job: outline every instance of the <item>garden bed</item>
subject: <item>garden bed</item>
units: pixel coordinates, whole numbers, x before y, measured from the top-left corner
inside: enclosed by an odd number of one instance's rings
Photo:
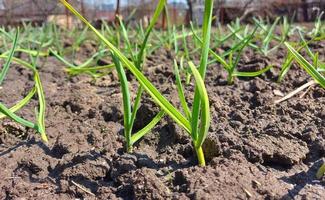
[[[190,138],[169,117],[165,117],[151,132],[135,145],[133,154],[125,153],[123,131],[122,96],[117,75],[115,71],[110,74],[95,80],[86,75],[69,77],[59,61],[51,56],[41,59],[40,73],[47,103],[46,124],[49,143],[45,145],[33,131],[7,119],[0,122],[0,199],[72,199],[76,198],[97,199],[227,199],[322,199],[325,195],[325,179],[317,180],[314,175],[324,160],[325,150],[325,91],[319,86],[314,86],[300,99],[302,92],[288,100],[275,105],[273,101],[311,80],[310,76],[297,65],[293,66],[280,84],[275,83],[286,52],[281,46],[272,56],[264,57],[247,50],[242,57],[239,67],[240,71],[261,69],[272,63],[275,67],[259,77],[235,79],[234,85],[227,85],[226,75],[219,64],[209,65],[206,80],[206,85],[210,99],[212,119],[208,137],[204,144],[207,166],[198,168]],[[162,47],[147,58],[145,74],[162,93],[175,105],[179,107],[173,69],[173,57]],[[32,73],[17,65],[13,64],[0,91],[0,100],[7,105],[11,105],[24,97],[33,85]],[[145,94],[134,127],[137,131],[150,121],[160,109]],[[17,112],[22,116],[33,121],[35,115],[34,110],[37,100],[33,100],[29,105]],[[324,58],[325,41],[310,44],[312,50],[319,53],[320,58]],[[133,95],[138,85],[132,74],[127,74],[130,82],[130,89]],[[193,84],[185,87],[188,98],[192,100]],[[87,56],[87,50],[83,49],[78,54]]]

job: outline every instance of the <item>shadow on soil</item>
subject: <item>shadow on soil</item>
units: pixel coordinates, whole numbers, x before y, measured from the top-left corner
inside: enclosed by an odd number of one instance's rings
[[[305,172],[305,171],[300,172],[288,177],[283,177],[280,179],[287,183],[296,185],[292,188],[292,189],[288,191],[288,193],[284,195],[281,199],[283,200],[290,199],[296,199],[302,189],[307,185],[314,185],[321,184],[319,180],[317,180],[315,176],[318,169],[321,165],[322,164],[322,160],[320,160],[316,162],[309,168],[309,170]],[[296,183],[300,183],[299,184],[295,184]]]

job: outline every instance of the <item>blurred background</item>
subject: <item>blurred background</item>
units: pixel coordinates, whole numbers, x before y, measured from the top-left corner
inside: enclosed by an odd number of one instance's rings
[[[282,15],[286,15],[290,17],[295,21],[300,22],[306,22],[314,20],[317,15],[325,9],[325,0],[215,0],[214,9],[215,22],[226,23],[238,17],[241,21],[245,21],[249,22],[252,16],[268,17],[271,19]],[[14,25],[26,22],[39,23],[54,21],[63,26],[69,27],[78,25],[78,23],[64,7],[60,4],[58,0],[0,0],[0,25]],[[123,16],[124,20],[130,23],[139,21],[148,22],[152,14],[158,1],[156,0],[69,0],[68,2],[74,5],[85,16],[90,20],[94,22],[99,22],[103,20],[110,22],[114,21],[114,16],[118,14]],[[173,24],[188,24],[191,20],[201,25],[203,17],[204,0],[168,0],[168,15]],[[166,14],[162,15],[158,26],[162,27],[166,27]]]

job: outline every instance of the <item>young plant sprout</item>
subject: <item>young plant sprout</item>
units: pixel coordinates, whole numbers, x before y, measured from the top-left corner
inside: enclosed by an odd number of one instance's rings
[[[99,51],[93,55],[88,59],[84,62],[82,64],[76,65],[70,62],[64,58],[57,52],[54,50],[50,48],[49,50],[50,54],[57,58],[60,61],[65,65],[65,70],[69,75],[74,76],[78,75],[83,73],[88,74],[94,78],[97,78],[105,75],[109,73],[113,70],[114,66],[114,64],[100,65],[96,65],[96,62],[97,63],[99,59],[103,58],[109,51],[105,49]],[[95,65],[96,66],[93,66],[91,65]]]
[[[132,134],[132,131],[135,119],[136,113],[136,109],[134,109],[132,113],[131,105],[130,92],[128,87],[128,83],[126,75],[124,69],[121,64],[117,56],[112,52],[112,56],[114,64],[118,74],[120,82],[121,82],[121,88],[123,100],[124,120],[124,136],[126,140],[126,144],[127,152],[132,152],[134,142],[135,143],[136,142],[148,133],[149,133],[152,128],[157,124],[164,115],[164,111],[160,111],[151,121],[151,122],[139,131],[136,133]],[[140,102],[140,99],[141,95],[140,95],[136,97],[136,102]]]
[[[314,28],[310,33],[309,32],[310,36],[315,37],[321,36],[324,33],[322,29],[322,16],[324,15],[324,11],[322,11],[318,16],[315,22]]]
[[[314,67],[315,65],[317,69],[320,73],[321,72],[325,69],[325,64],[319,61],[318,58],[318,53],[314,54],[309,47],[308,44],[314,41],[317,41],[316,38],[312,38],[311,40],[307,41],[305,40],[303,35],[301,31],[298,28],[298,32],[301,39],[301,43],[297,50],[296,50],[298,54],[302,49],[305,49],[308,55],[313,61]],[[280,73],[279,72],[278,82],[282,81],[284,77],[287,73],[292,65],[292,64],[294,60],[294,56],[289,50],[285,58],[284,63],[282,66]]]
[[[245,39],[250,37],[251,34],[248,33],[249,29],[249,25],[246,25],[244,31],[243,30],[243,35],[240,34],[239,30],[242,30],[242,27],[237,25],[233,27],[229,24],[227,26],[228,28],[233,34],[238,41],[239,39],[239,43],[244,41]],[[255,44],[254,44],[250,41],[249,41],[246,46],[247,46],[255,50],[259,50],[260,48]],[[229,51],[231,52],[231,48]],[[252,37],[251,41],[253,39]],[[257,28],[256,26],[255,29]]]
[[[17,44],[19,32],[19,30],[17,30],[15,36],[15,38],[13,40],[13,47],[11,48],[9,56],[0,74],[0,84],[1,86],[7,73],[9,69],[10,64],[15,52]]]
[[[240,57],[243,51],[243,50],[249,43],[252,40],[255,33],[257,29],[257,27],[256,26],[252,33],[247,36],[244,38],[238,43],[233,46],[229,51],[228,61],[224,58],[215,53],[213,50],[209,49],[209,53],[213,56],[213,58],[221,64],[228,73],[227,80],[228,84],[232,84],[234,80],[234,77],[253,77],[258,76],[264,73],[269,70],[272,66],[268,66],[258,71],[252,72],[241,72],[236,70],[237,67],[240,60]],[[201,40],[193,30],[193,33],[195,37],[198,41],[202,42]],[[234,58],[232,57],[237,56]]]
[[[283,43],[291,34],[292,36],[293,31],[292,33],[293,28],[292,25],[293,18],[289,21],[287,17],[285,16],[284,16],[282,21],[281,28],[281,38],[280,38],[282,42]]]
[[[164,116],[164,111],[160,111],[151,121],[151,122],[135,134],[132,134],[132,132],[138,109],[139,108],[143,92],[143,88],[141,85],[138,89],[134,104],[133,106],[131,105],[130,94],[128,86],[128,81],[126,77],[125,72],[120,62],[118,57],[112,51],[112,56],[119,78],[121,82],[121,88],[123,96],[124,122],[124,135],[126,139],[127,151],[132,153],[132,148],[134,143],[136,142],[149,132],[160,120]],[[139,51],[137,55],[133,54],[133,50],[124,24],[119,16],[117,16],[121,29],[122,35],[124,39],[132,61],[135,65],[138,70],[142,71],[143,65],[145,61],[145,56],[146,48],[150,34],[159,17],[160,14],[164,9],[166,1],[164,0],[160,0],[158,4],[154,13],[153,17],[148,26],[146,30],[144,38]],[[133,110],[130,108],[133,107]]]
[[[220,24],[218,24],[218,31],[219,29],[218,33],[220,34],[216,34],[215,41],[216,39],[216,45],[213,47],[216,48],[222,46],[225,42],[230,40],[231,39],[235,36],[235,34],[239,33],[243,28],[241,27],[237,29],[232,32],[231,32],[224,36],[225,33],[223,33],[222,29]]]
[[[322,87],[325,88],[325,77],[323,76],[321,71],[323,71],[324,67],[324,65],[322,65],[320,72],[318,69],[318,63],[319,63],[317,53],[313,58],[313,64],[310,63],[293,48],[289,43],[286,42],[284,43],[288,50],[292,55],[296,61],[316,82],[317,83]]]
[[[260,23],[256,21],[256,23],[260,26],[258,27],[262,27],[262,30],[264,34],[262,34],[261,38],[263,39],[262,41],[262,45],[260,49],[260,50],[263,54],[263,55],[267,56],[271,51],[273,51],[278,48],[281,44],[282,43],[280,43],[272,48],[271,49],[269,48],[270,44],[270,43],[275,36],[274,37],[274,32],[275,28],[278,23],[280,19],[280,17],[277,17],[271,26],[266,26],[266,27],[260,24]]]
[[[45,130],[45,107],[46,107],[44,94],[43,89],[38,71],[36,68],[36,60],[38,56],[37,54],[33,60],[32,65],[20,59],[14,57],[14,52],[17,44],[18,36],[18,29],[14,39],[14,44],[12,48],[9,57],[5,54],[0,55],[0,58],[7,59],[6,63],[0,74],[1,80],[1,85],[7,72],[11,62],[14,62],[28,69],[32,70],[34,79],[35,85],[27,95],[27,96],[11,108],[7,108],[4,104],[0,103],[0,119],[6,117],[7,117],[27,127],[35,129],[40,134],[43,141],[46,142],[48,141]],[[24,118],[20,117],[14,113],[26,105],[31,99],[35,94],[37,93],[39,104],[39,109],[36,113],[37,117],[37,122],[35,123],[24,119]]]
[[[173,120],[187,131],[192,138],[200,166],[204,166],[205,164],[204,154],[202,149],[202,145],[207,135],[210,122],[209,102],[206,90],[204,84],[204,80],[207,64],[210,36],[213,0],[205,0],[205,7],[203,29],[203,36],[201,60],[199,70],[197,70],[193,63],[189,61],[189,65],[195,79],[196,83],[193,106],[191,116],[191,122],[167,100],[144,75],[138,67],[142,62],[142,53],[138,54],[137,64],[131,61],[117,48],[110,42],[68,3],[64,0],[60,0],[69,10],[81,20],[99,37],[101,41],[105,43],[112,53],[115,60],[115,64],[119,66],[119,61],[123,65],[119,69],[121,78],[123,75],[122,67],[126,67],[136,78],[142,87],[160,107],[164,112],[170,116]],[[165,0],[160,0],[157,8],[165,4]],[[129,102],[127,95],[122,102],[125,102],[124,107],[126,107],[126,103]],[[145,40],[147,40],[149,35],[147,30]],[[124,93],[127,93],[126,87],[123,86]],[[139,52],[144,52],[144,45],[143,47]],[[125,110],[129,110],[129,108],[125,108]]]

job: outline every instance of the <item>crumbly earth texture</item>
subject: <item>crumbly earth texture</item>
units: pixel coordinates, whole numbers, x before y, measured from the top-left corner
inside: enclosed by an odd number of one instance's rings
[[[275,105],[273,101],[311,80],[311,78],[295,63],[281,84],[276,81],[285,53],[285,49],[281,48],[269,56],[264,57],[247,50],[240,63],[239,71],[252,71],[273,63],[274,68],[260,77],[235,79],[234,85],[226,85],[226,73],[219,64],[210,64],[207,73],[206,84],[210,99],[212,121],[208,137],[204,144],[207,167],[198,167],[189,136],[168,117],[164,118],[151,132],[136,144],[132,154],[124,153],[123,118],[120,87],[116,72],[111,73],[96,80],[86,75],[71,77],[67,75],[61,63],[51,56],[40,60],[39,69],[46,96],[46,124],[49,143],[45,145],[35,132],[7,119],[0,120],[0,199],[193,199],[325,199],[325,178],[318,181],[315,177],[316,171],[324,161],[325,149],[325,90],[318,86],[311,87],[306,94],[301,97],[302,92],[288,100]],[[144,73],[175,106],[180,107],[177,95],[172,67],[172,58],[167,51],[160,49],[148,57]],[[0,101],[9,106],[13,105],[27,94],[33,85],[31,72],[13,63],[0,90]],[[145,93],[135,124],[135,130],[142,128],[160,110]],[[27,119],[35,120],[36,97],[29,104],[17,113]],[[310,46],[319,53],[320,59],[324,59],[325,42],[319,42]],[[128,74],[133,99],[138,86],[133,76]],[[193,98],[193,83],[185,87],[189,103]],[[79,57],[86,58],[85,53],[81,51]]]

